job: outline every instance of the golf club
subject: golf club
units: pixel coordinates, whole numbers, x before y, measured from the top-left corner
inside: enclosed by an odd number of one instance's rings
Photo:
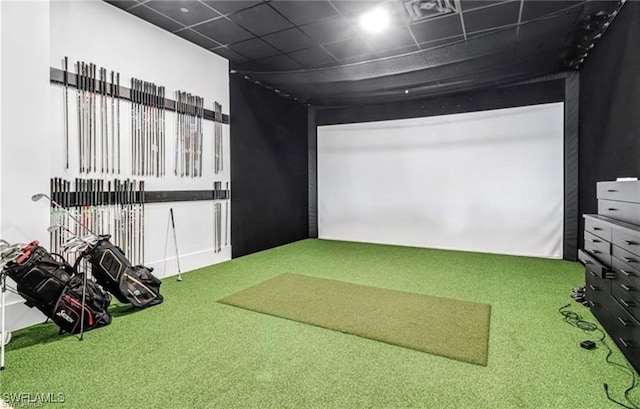
[[[78,224],[86,229],[87,231],[96,236],[98,236],[98,235],[77,219],[72,215],[63,207],[53,200],[47,195],[42,193],[34,194],[31,198],[32,201],[36,202],[43,198],[45,198],[49,200],[51,204],[52,204],[56,207],[64,212],[67,216],[73,220]]]
[[[176,253],[176,257],[178,272],[178,276],[177,281],[182,281],[181,270],[179,262],[179,255],[177,242],[177,238],[174,220],[173,208],[170,208],[170,215],[173,232],[174,238],[174,242]]]

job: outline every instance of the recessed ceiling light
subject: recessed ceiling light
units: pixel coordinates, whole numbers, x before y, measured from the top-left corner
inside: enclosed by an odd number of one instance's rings
[[[181,7],[180,10],[180,11],[184,13],[188,13],[189,11],[189,9],[185,7]]]
[[[389,14],[387,10],[383,7],[379,7],[371,10],[367,12],[360,17],[360,24],[363,30],[372,33],[379,33],[383,31],[388,27],[390,20]]]

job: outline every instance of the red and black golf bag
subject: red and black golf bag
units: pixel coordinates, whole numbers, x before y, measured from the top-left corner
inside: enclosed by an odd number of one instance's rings
[[[7,264],[4,269],[7,275],[16,282],[16,290],[26,300],[25,304],[31,308],[35,307],[58,325],[61,330],[74,334],[107,325],[111,322],[111,316],[107,310],[111,299],[110,295],[104,292],[93,280],[85,279],[83,274],[77,274],[74,268],[67,263],[62,256],[51,254],[35,240],[22,249],[22,255],[14,261]],[[83,293],[85,302],[83,303]]]
[[[133,266],[120,248],[111,243],[109,235],[99,236],[97,243],[88,247],[83,253],[83,257],[88,259],[92,268],[92,274],[97,283],[123,303],[129,303],[138,308],[144,308],[159,304],[163,301],[160,289],[161,281],[152,274],[152,269],[141,265]]]

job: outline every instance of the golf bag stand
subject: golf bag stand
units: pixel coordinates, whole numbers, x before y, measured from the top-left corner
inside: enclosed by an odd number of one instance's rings
[[[0,271],[0,287],[1,285],[0,306],[1,310],[0,315],[1,324],[0,325],[0,349],[1,347],[0,356],[0,371],[4,370],[5,366],[5,320],[6,316],[5,315],[6,301],[5,297],[6,289],[6,274],[2,271]]]

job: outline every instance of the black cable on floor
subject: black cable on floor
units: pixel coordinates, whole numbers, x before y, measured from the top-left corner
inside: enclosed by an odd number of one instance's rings
[[[589,321],[584,320],[582,316],[572,311],[566,311],[565,309],[571,306],[571,303],[559,308],[559,313],[563,316],[563,320],[569,324],[586,332],[597,332],[601,335],[597,341],[601,343],[608,351],[604,361],[609,364],[617,367],[630,374],[632,378],[631,384],[625,391],[623,396],[631,406],[616,400],[609,395],[609,386],[607,383],[603,384],[604,389],[607,399],[627,409],[640,409],[640,406],[636,405],[630,398],[629,395],[634,388],[638,385],[638,381],[634,369],[627,364],[625,365],[609,360],[613,352],[606,342],[606,333],[599,328],[596,324]]]

